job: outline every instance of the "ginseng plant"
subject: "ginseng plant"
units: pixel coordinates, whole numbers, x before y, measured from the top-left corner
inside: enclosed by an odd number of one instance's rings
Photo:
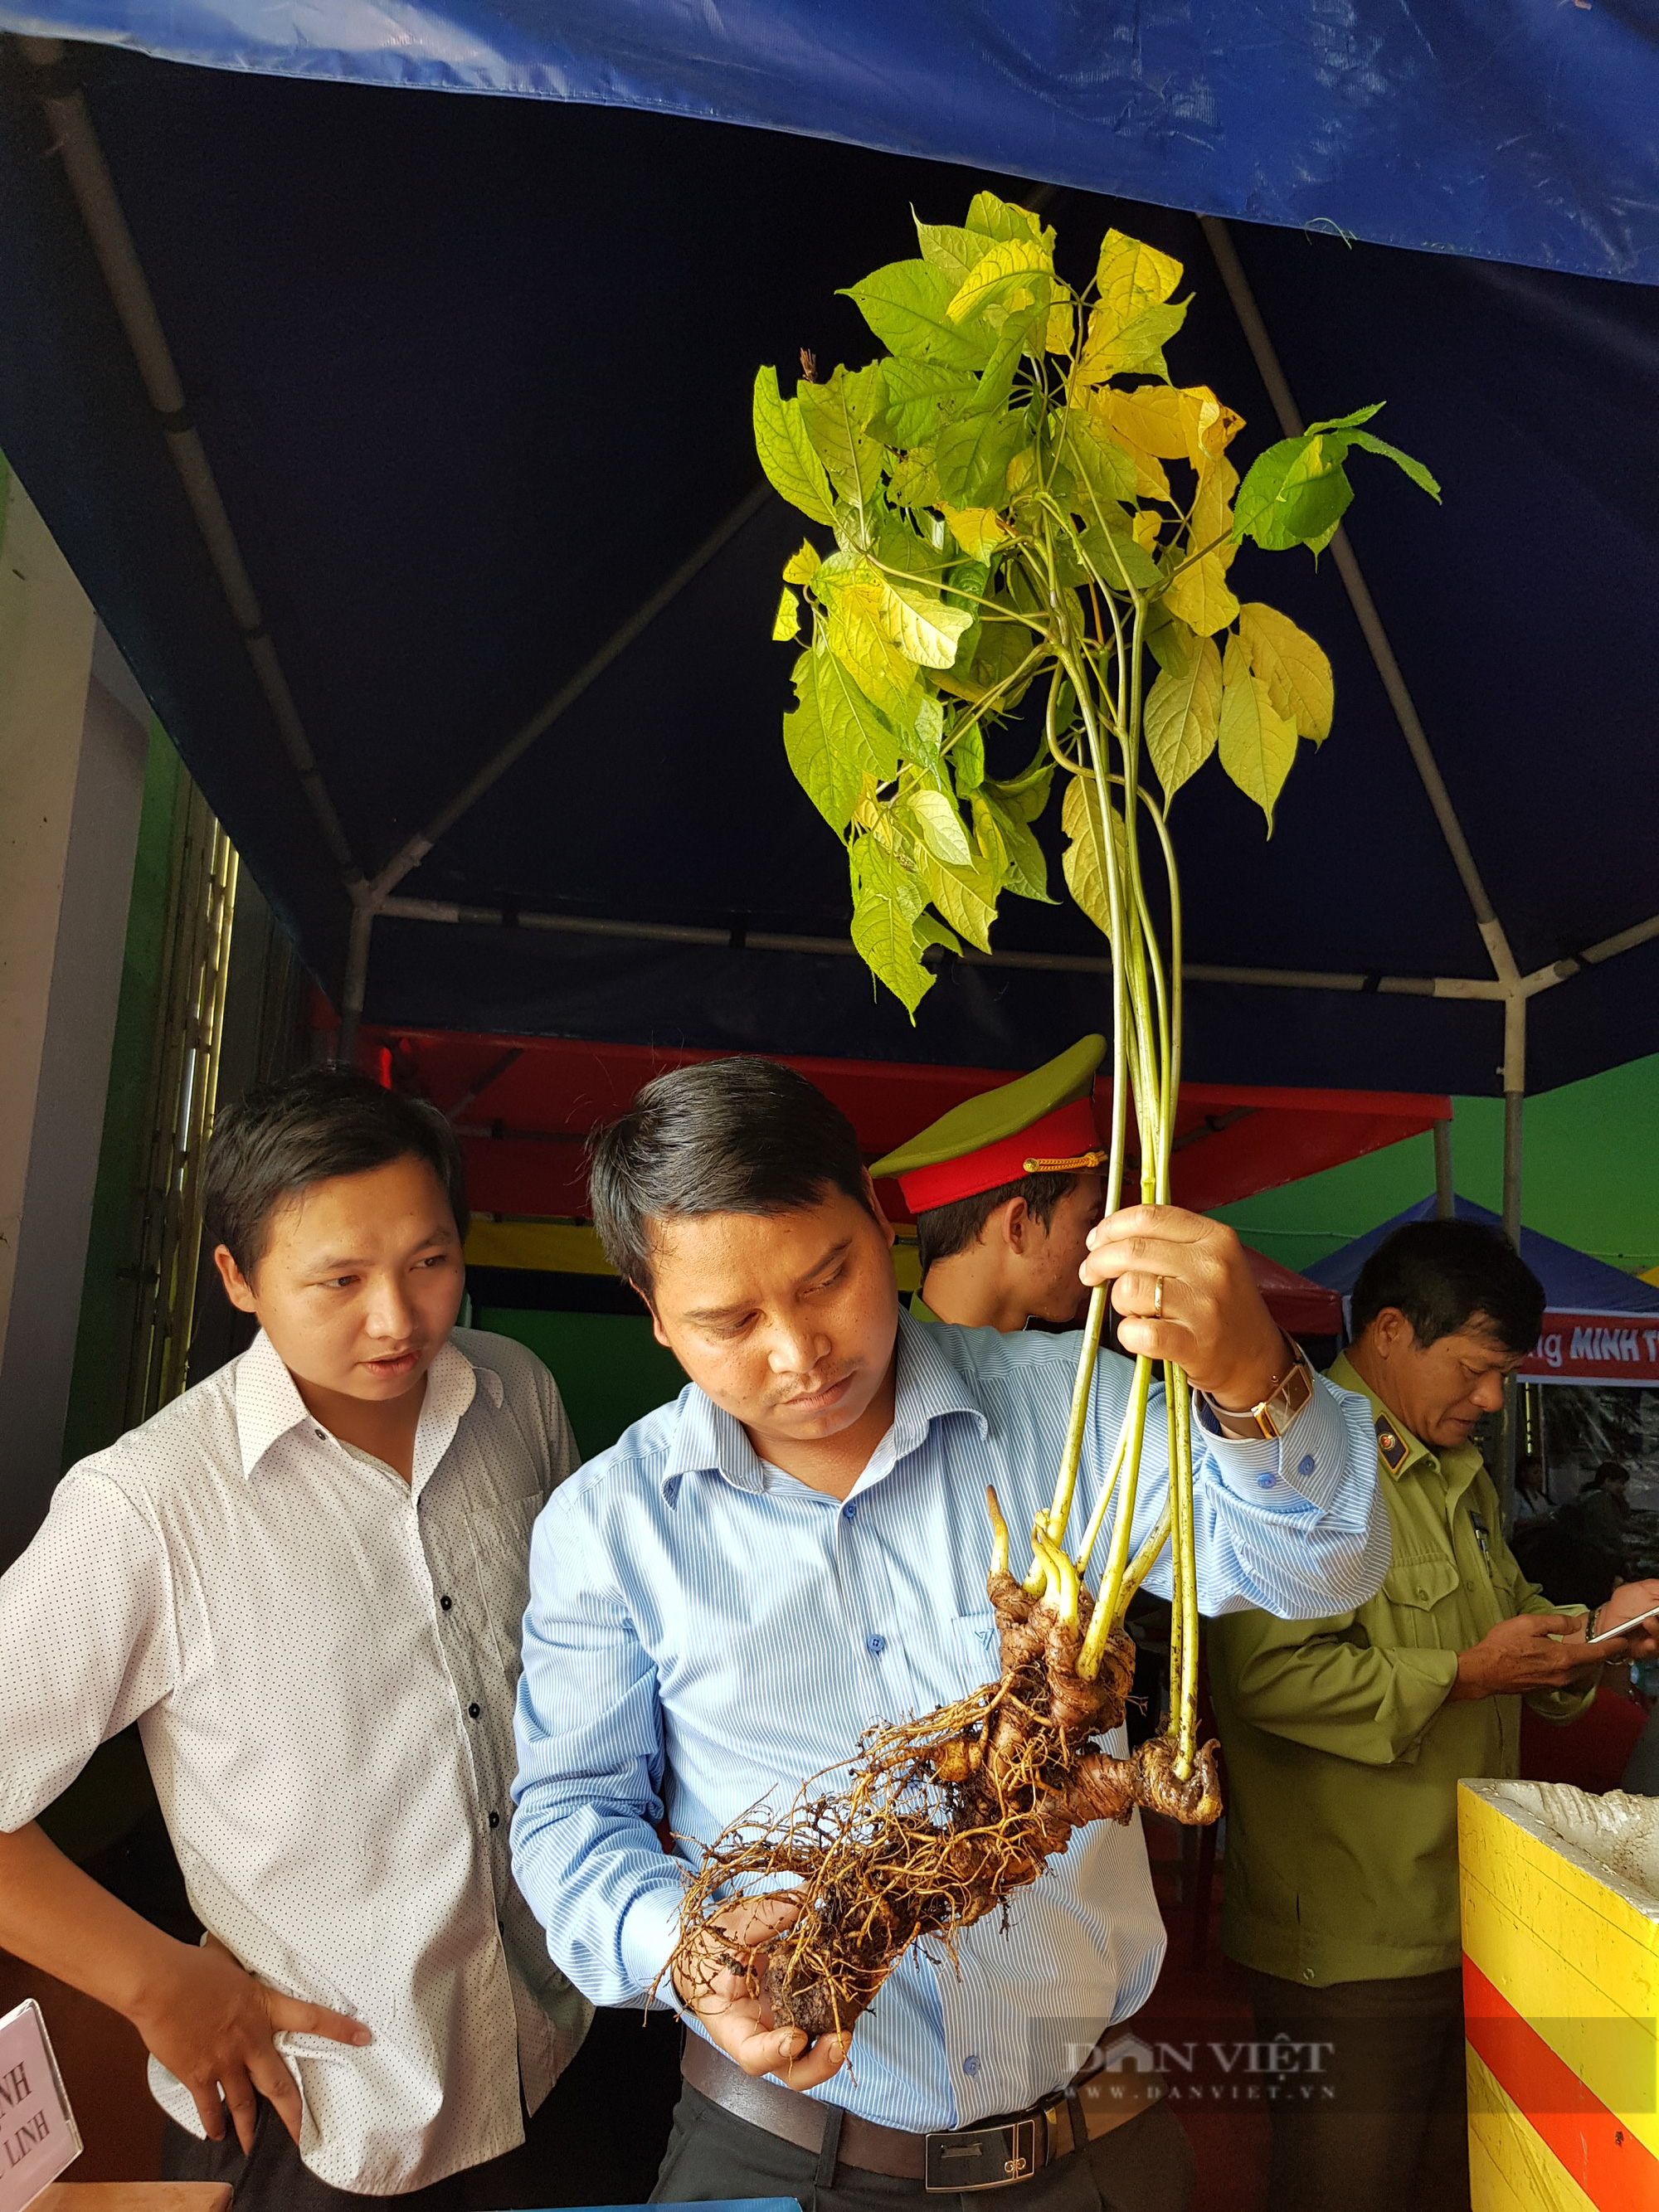
[[[1066,884],[1110,945],[1113,1075],[1106,1209],[1121,1203],[1133,1109],[1141,1200],[1167,1203],[1181,1068],[1182,941],[1169,804],[1212,754],[1271,823],[1300,740],[1328,737],[1334,694],[1325,653],[1280,612],[1235,597],[1229,575],[1243,539],[1266,550],[1327,547],[1352,495],[1344,464],[1356,449],[1386,457],[1437,499],[1429,471],[1365,428],[1376,404],[1269,447],[1241,480],[1227,453],[1243,422],[1205,385],[1174,386],[1163,352],[1185,320],[1179,262],[1113,229],[1080,292],[1055,270],[1054,232],[1030,211],[980,192],[962,227],[916,224],[921,252],[849,288],[884,354],[819,380],[811,356],[792,398],[766,368],[754,385],[755,441],[767,477],[834,544],[805,543],[787,563],[773,637],[804,641],[783,737],[792,769],[848,854],[857,949],[915,1018],[942,949],[987,951],[1003,892],[1048,902],[1046,860],[1033,829],[1060,781]],[[1196,1824],[1220,1813],[1212,1746],[1196,1744],[1197,1631],[1189,1384],[1177,1364],[1164,1362],[1169,1504],[1133,1558],[1129,1550],[1155,1363],[1138,1358],[1109,1475],[1073,1552],[1066,1546],[1107,1299],[1100,1287],[1090,1298],[1062,1460],[1023,1583],[1008,1571],[1008,1534],[993,1492],[991,1596],[1001,1637],[999,1680],[946,1709],[867,1732],[851,1765],[809,1786],[783,1815],[747,1814],[706,1855],[685,1900],[679,1964],[732,1889],[796,1884],[800,1912],[769,1956],[765,1988],[777,2017],[813,2033],[850,2027],[898,1956],[924,1936],[951,1936],[1036,1877],[1078,1824],[1145,1806]],[[1121,1723],[1134,1666],[1126,1608],[1168,1542],[1173,1587],[1169,1732],[1118,1760],[1096,1741]],[[988,766],[1024,730],[1035,750],[1010,775]],[[1098,1591],[1085,1581],[1106,1536]]]

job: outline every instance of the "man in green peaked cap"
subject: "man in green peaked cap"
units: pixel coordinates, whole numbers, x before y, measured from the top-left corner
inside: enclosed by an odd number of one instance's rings
[[[1062,1324],[1073,1321],[1084,1295],[1079,1272],[1103,1207],[1102,1164],[1090,1094],[1107,1042],[1095,1033],[1027,1075],[964,1102],[871,1167],[871,1175],[896,1178],[917,1229],[923,1284],[911,1310],[921,1318],[1008,1332],[1022,1329],[1031,1318]]]

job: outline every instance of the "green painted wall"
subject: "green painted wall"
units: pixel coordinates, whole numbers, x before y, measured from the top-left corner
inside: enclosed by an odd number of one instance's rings
[[[125,1430],[128,1352],[132,1336],[135,1285],[132,1271],[140,1230],[150,1078],[163,969],[173,823],[185,782],[182,763],[157,724],[152,721],[121,983],[64,1445],[64,1466],[113,1442]]]
[[[1525,1108],[1522,1214],[1526,1225],[1623,1268],[1640,1273],[1659,1261],[1659,1057],[1655,1054],[1531,1099]],[[1303,1267],[1434,1191],[1432,1140],[1426,1135],[1218,1211],[1248,1242],[1288,1266]],[[1459,1194],[1496,1212],[1501,1204],[1503,1103],[1492,1098],[1461,1097],[1455,1100],[1454,1166]]]
[[[635,1419],[678,1396],[686,1379],[673,1355],[657,1344],[645,1316],[486,1308],[475,1314],[475,1325],[510,1337],[533,1350],[554,1374],[584,1459],[608,1448]]]

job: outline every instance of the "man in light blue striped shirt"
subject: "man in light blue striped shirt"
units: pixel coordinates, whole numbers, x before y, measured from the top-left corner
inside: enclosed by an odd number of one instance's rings
[[[850,1125],[805,1079],[763,1060],[725,1060],[679,1070],[647,1086],[594,1151],[594,1215],[611,1260],[638,1288],[692,1382],[559,1488],[535,1526],[519,1704],[514,1869],[562,1969],[598,2003],[679,1999],[693,2025],[686,2088],[656,2195],[665,2200],[814,2192],[872,2207],[923,2194],[930,2139],[960,2134],[953,2155],[979,2156],[976,2123],[1051,2105],[1104,2027],[1135,2012],[1155,1982],[1165,1942],[1138,1821],[1082,1828],[1036,1882],[957,1937],[953,1965],[930,1945],[902,1959],[851,2036],[807,2039],[774,2021],[751,1978],[787,1902],[734,1905],[693,1988],[667,1982],[687,1860],[762,1799],[781,1811],[805,1780],[848,1760],[862,1729],[957,1698],[997,1674],[984,1490],[992,1482],[1016,1529],[1047,1505],[1066,1425],[1078,1339],[920,1326],[898,1312],[890,1244]],[[1083,1279],[1111,1282],[1125,1349],[1180,1359],[1197,1388],[1195,1547],[1200,1608],[1317,1618],[1358,1605],[1377,1589],[1389,1559],[1365,1406],[1309,1375],[1266,1312],[1231,1231],[1175,1208],[1129,1208],[1097,1228]],[[1190,2157],[1174,2118],[1156,2106],[1095,2141],[1074,2100],[1009,2144],[1021,2212],[1066,2203],[1069,2149],[1084,2153],[1103,2203],[1170,2211],[1188,2201]],[[1103,1478],[1127,1394],[1130,1363],[1102,1355],[1078,1498],[1085,1514]],[[1162,1408],[1153,1413],[1134,1517],[1137,1545],[1158,1517],[1167,1490]],[[1167,1559],[1146,1586],[1169,1595]]]

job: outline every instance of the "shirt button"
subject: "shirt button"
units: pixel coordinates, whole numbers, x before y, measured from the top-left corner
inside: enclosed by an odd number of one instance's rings
[[[448,1595],[445,1595],[441,1597],[440,1601],[441,1609],[447,1613],[452,1609],[453,1604],[453,1598]]]
[[[327,1433],[322,1427],[317,1427],[314,1431],[314,1435],[319,1441],[325,1441]]]
[[[872,1656],[879,1657],[886,1650],[886,1640],[884,1636],[878,1633],[867,1637],[866,1646],[867,1651]]]
[[[1419,1586],[1416,1590],[1415,1595],[1418,1601],[1426,1602],[1428,1595],[1425,1588]]]
[[[967,2054],[962,2062],[963,2073],[969,2077],[975,2076],[980,2069],[981,2059],[977,2054]]]
[[[1313,1455],[1304,1455],[1298,1463],[1297,1471],[1300,1475],[1305,1478],[1316,1473],[1316,1462]]]
[[[1303,1978],[1305,1982],[1310,1983],[1315,1979],[1314,1969],[1307,1968],[1304,1970]]]
[[[489,1814],[489,1826],[493,1830],[497,1828],[500,1824],[500,1816],[498,1811],[491,1810]]]
[[[470,1704],[467,1709],[469,1717],[475,1720],[480,1717],[481,1708],[477,1703],[474,1702]]]
[[[1278,1479],[1274,1474],[1268,1473],[1257,1477],[1258,1486],[1264,1490],[1267,1490],[1276,1486]]]
[[[856,1503],[848,1503],[843,1507],[843,1519],[850,1523],[857,1519],[858,1509]]]

